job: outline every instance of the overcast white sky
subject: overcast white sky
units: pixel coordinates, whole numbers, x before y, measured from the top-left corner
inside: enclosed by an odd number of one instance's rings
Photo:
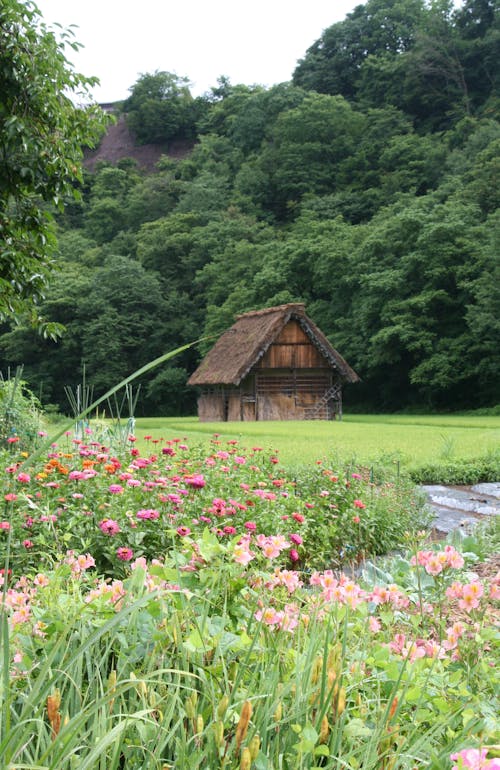
[[[97,102],[117,101],[127,97],[129,88],[137,81],[139,74],[162,70],[188,77],[191,82],[193,95],[201,95],[217,84],[217,77],[227,75],[232,83],[269,85],[290,80],[297,62],[325,28],[342,19],[357,5],[364,4],[364,0],[252,0],[246,3],[235,0],[86,0],[35,0],[47,24],[59,23],[64,27],[76,24],[75,37],[85,47],[77,54],[70,50],[67,56],[77,70],[88,76],[97,76],[102,84],[92,92]]]

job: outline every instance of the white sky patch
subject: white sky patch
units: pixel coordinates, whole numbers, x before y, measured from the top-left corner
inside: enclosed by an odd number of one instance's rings
[[[231,83],[271,85],[290,80],[298,61],[321,35],[324,29],[341,20],[359,3],[352,0],[309,0],[303,3],[292,0],[254,0],[250,4],[234,0],[144,0],[132,3],[128,0],[37,0],[36,4],[49,25],[59,23],[65,28],[76,24],[75,39],[85,47],[76,53],[68,49],[67,57],[79,72],[87,76],[97,76],[101,84],[92,91],[97,102],[110,102],[125,99],[140,74],[164,70],[190,79],[192,95],[201,95],[217,84],[218,76],[228,76]]]

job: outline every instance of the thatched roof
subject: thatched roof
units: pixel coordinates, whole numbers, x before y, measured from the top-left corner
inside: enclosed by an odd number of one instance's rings
[[[357,382],[359,378],[342,357],[332,346],[324,335],[305,313],[305,306],[300,303],[292,303],[246,313],[237,317],[235,324],[221,336],[188,380],[188,385],[232,385],[237,386],[266,352],[288,322],[292,319],[296,320],[314,345],[345,382]]]

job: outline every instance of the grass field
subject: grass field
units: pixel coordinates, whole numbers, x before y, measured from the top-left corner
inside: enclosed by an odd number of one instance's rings
[[[196,417],[180,418],[141,418],[137,420],[136,432],[141,445],[145,435],[167,439],[180,438],[191,444],[208,445],[214,434],[219,434],[219,441],[238,440],[243,448],[258,446],[278,452],[282,463],[288,467],[311,463],[319,459],[339,457],[363,463],[399,463],[403,469],[428,462],[475,457],[500,450],[500,416],[471,416],[449,415],[414,416],[408,415],[346,415],[342,421],[299,421],[224,423],[200,423]]]

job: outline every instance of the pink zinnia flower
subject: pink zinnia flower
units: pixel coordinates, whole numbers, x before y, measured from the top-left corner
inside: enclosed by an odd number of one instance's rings
[[[354,507],[356,507],[362,509],[366,508],[366,505],[359,499],[355,499],[353,502]]]
[[[233,526],[225,526],[223,529],[224,534],[229,535],[237,534],[236,533],[236,528]]]
[[[130,561],[133,557],[134,555],[132,549],[125,547],[121,547],[116,550],[117,558],[123,561]]]
[[[111,519],[105,519],[99,522],[99,527],[103,533],[111,536],[115,535],[120,532],[120,528],[118,524],[115,520]]]
[[[181,537],[188,536],[191,532],[191,531],[188,527],[184,526],[181,526],[177,528],[177,534],[181,536]]]
[[[155,520],[159,518],[159,511],[154,509],[142,509],[137,512],[136,517],[140,519],[146,520],[147,519],[151,520]]]
[[[203,488],[206,484],[206,480],[202,474],[195,474],[185,478],[185,483],[190,486],[196,489]]]

